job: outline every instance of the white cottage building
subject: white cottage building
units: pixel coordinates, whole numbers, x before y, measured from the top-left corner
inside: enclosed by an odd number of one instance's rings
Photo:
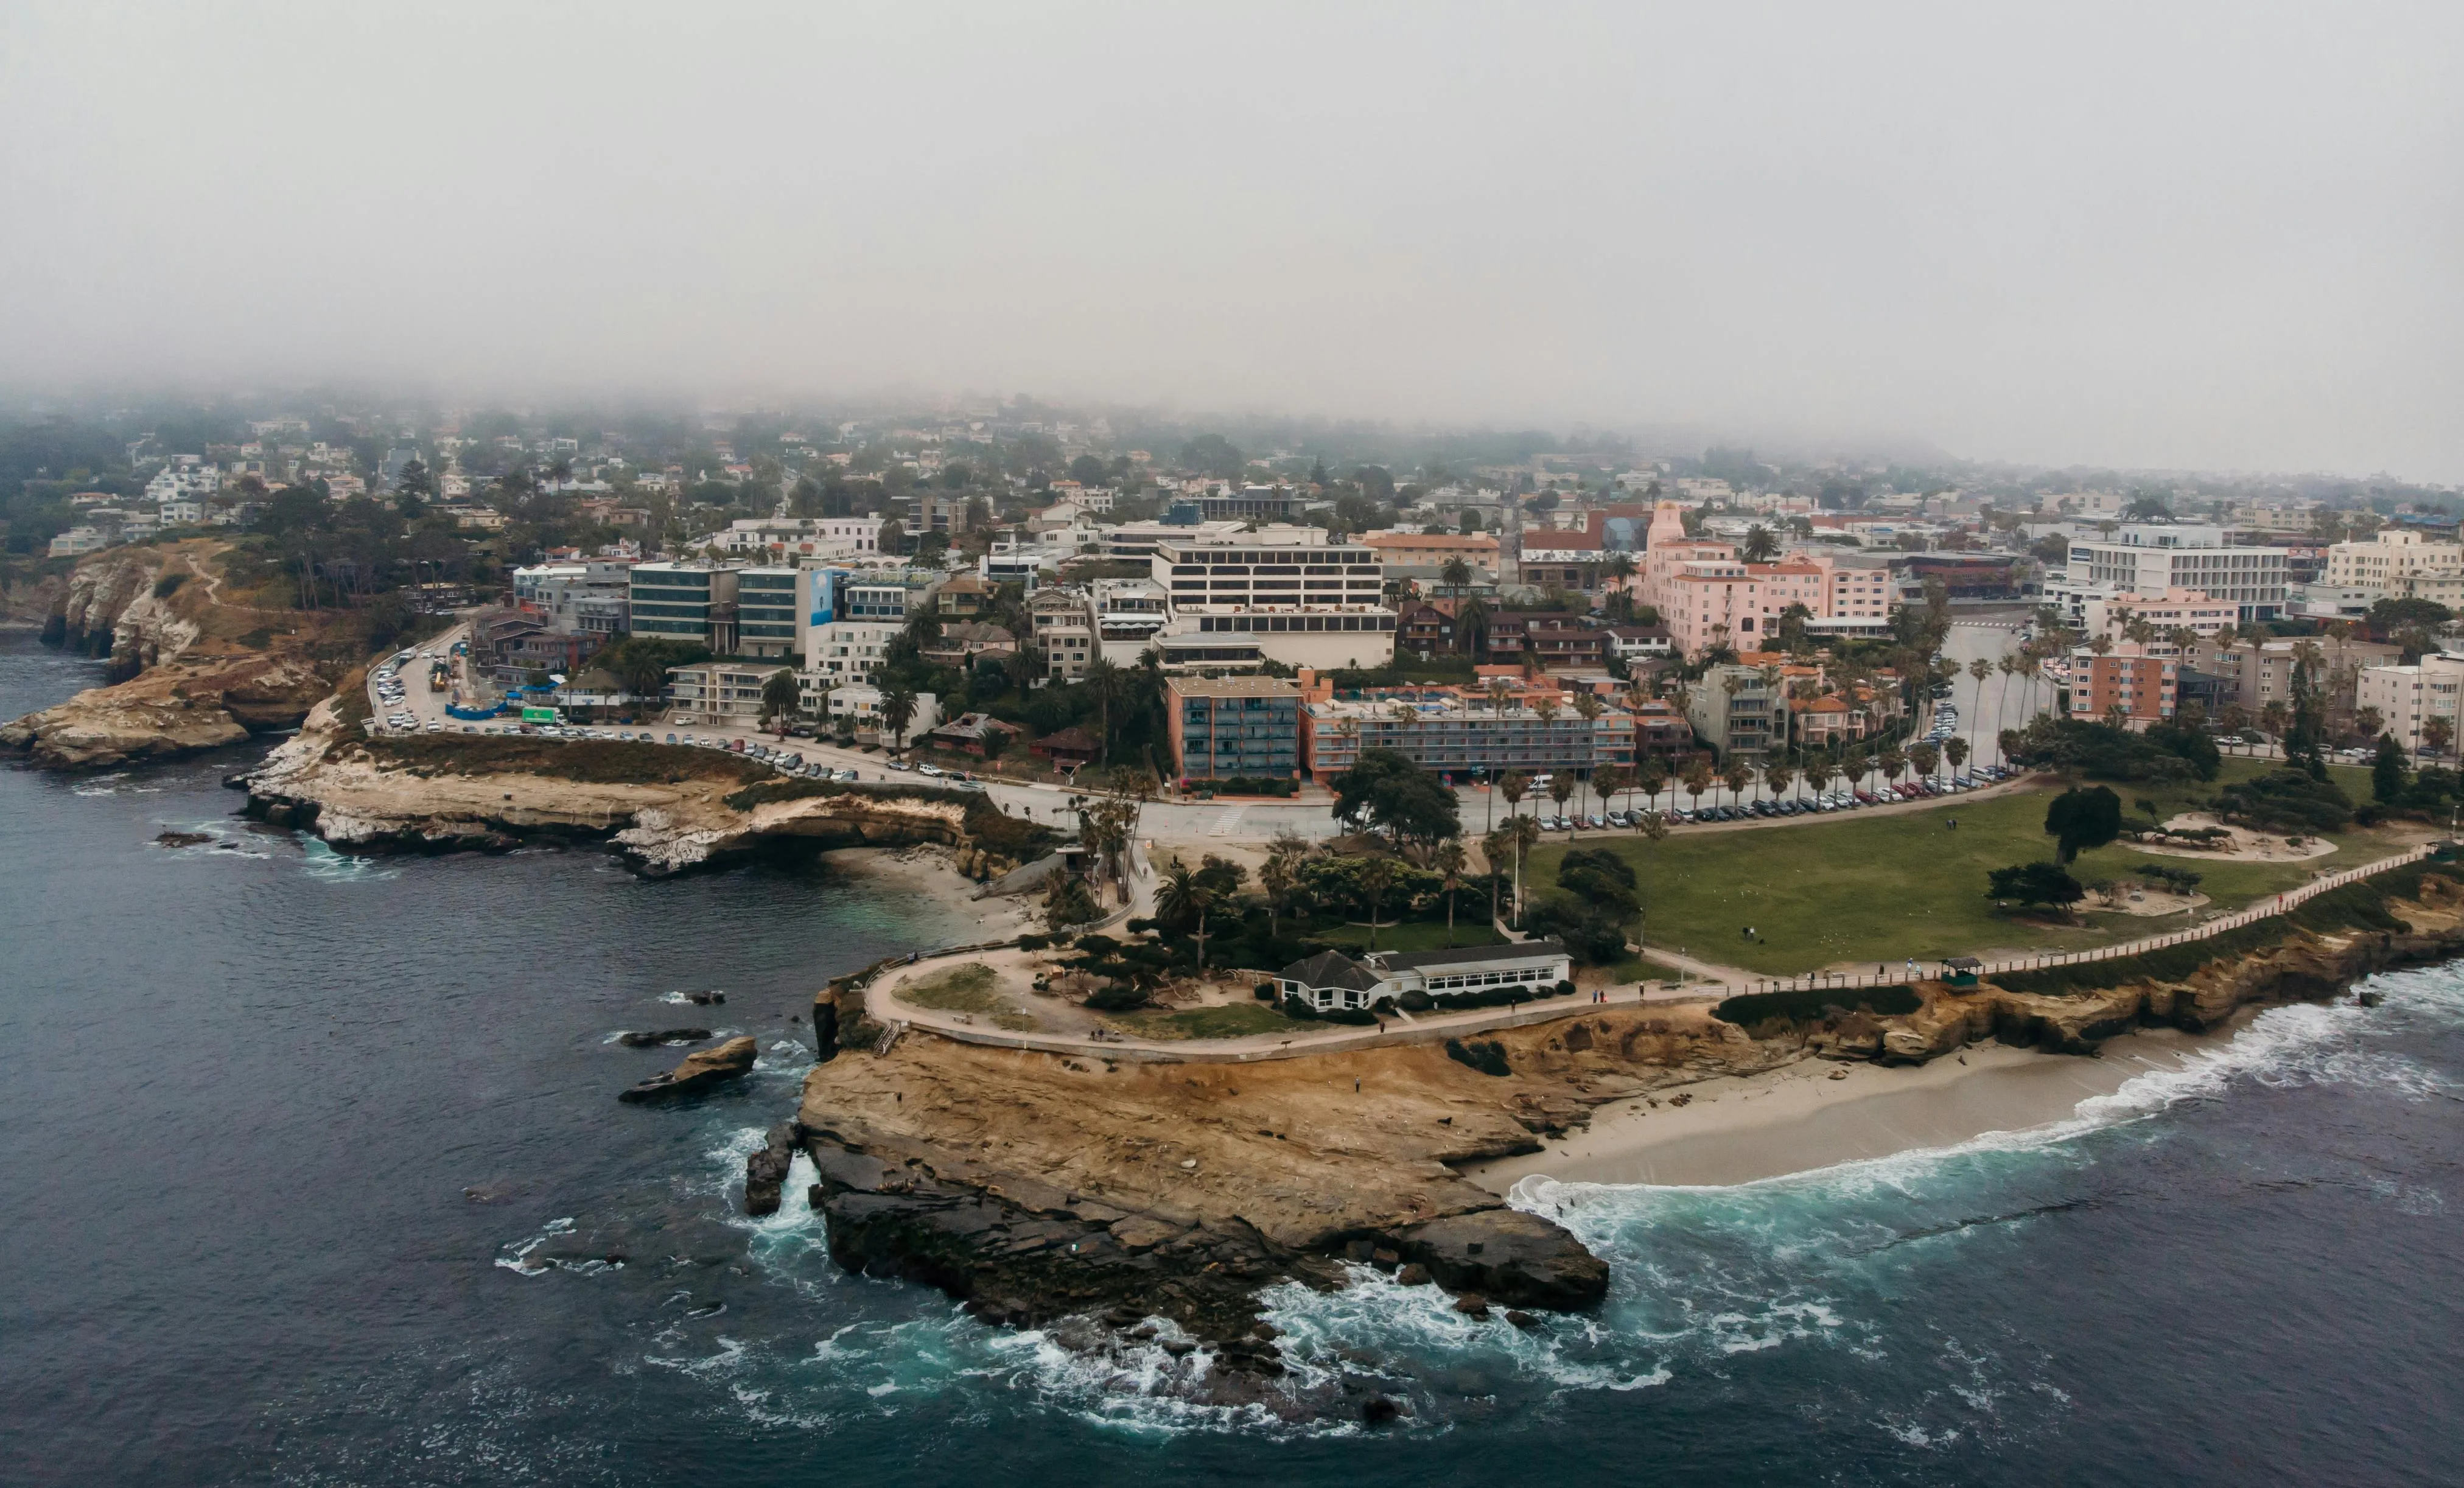
[[[1303,999],[1320,1011],[1373,1008],[1381,999],[1397,999],[1406,992],[1420,991],[1433,996],[1515,985],[1532,987],[1537,995],[1548,995],[1560,981],[1572,981],[1573,962],[1562,942],[1551,938],[1518,943],[1411,952],[1370,952],[1356,959],[1330,950],[1287,967],[1277,976],[1280,996]]]

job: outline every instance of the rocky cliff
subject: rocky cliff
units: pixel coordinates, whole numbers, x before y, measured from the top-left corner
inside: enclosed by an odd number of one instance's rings
[[[333,845],[356,851],[503,849],[531,837],[605,841],[640,873],[659,877],[787,845],[818,848],[933,842],[957,849],[963,871],[978,878],[1010,869],[1034,830],[964,793],[921,785],[842,787],[779,777],[764,765],[738,755],[644,743],[492,736],[365,737],[346,716],[356,679],[333,702],[319,705],[298,736],[276,749],[246,780],[252,812],[268,821],[313,830]]]
[[[226,545],[202,539],[156,547],[120,547],[86,558],[63,579],[38,586],[52,601],[44,624],[47,642],[110,659],[112,683],[0,728],[0,747],[25,751],[35,764],[57,768],[107,768],[142,758],[165,757],[241,741],[254,733],[298,724],[331,687],[331,677],[305,654],[301,643],[313,627],[306,617],[224,603],[219,561]]]
[[[2146,1022],[2209,1029],[2251,1005],[2323,996],[2381,969],[2464,953],[2464,884],[2438,870],[2399,870],[2343,908],[2362,928],[2271,922],[2265,946],[2220,945],[2226,954],[2163,978],[2116,963],[2115,984],[2064,994],[1923,985],[1917,1011],[1886,1018],[1853,1013],[1757,1039],[1701,1005],[1602,1008],[1489,1036],[1508,1073],[1491,1076],[1425,1044],[1239,1064],[1192,1064],[1043,1055],[897,1034],[867,1018],[858,977],[844,978],[815,1002],[815,1031],[824,1058],[807,1076],[798,1115],[748,1167],[748,1201],[774,1209],[793,1153],[809,1154],[818,1178],[803,1198],[826,1219],[832,1256],[850,1269],[910,1277],[945,1288],[988,1321],[1075,1328],[1090,1342],[1160,1315],[1214,1349],[1218,1373],[1273,1373],[1273,1330],[1260,1323],[1256,1292],[1273,1280],[1342,1285],[1344,1262],[1364,1263],[1463,1293],[1461,1307],[1584,1307],[1603,1295],[1606,1269],[1546,1217],[1511,1212],[1454,1171],[1457,1164],[1537,1149],[1539,1137],[1581,1125],[1604,1103],[1818,1057],[1919,1062],[1986,1039],[2088,1056],[2101,1039]]]

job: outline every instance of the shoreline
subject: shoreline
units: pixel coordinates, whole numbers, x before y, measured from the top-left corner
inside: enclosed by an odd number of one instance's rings
[[[974,921],[977,929],[956,936],[958,944],[1009,939],[1038,930],[1040,900],[1025,896],[975,898],[979,885],[959,871],[952,850],[932,843],[897,847],[863,846],[829,849],[819,856],[831,868],[876,879],[927,904],[933,910],[948,915],[955,925]]]
[[[2180,1068],[2190,1055],[2235,1039],[2256,1011],[2247,1008],[2212,1033],[2189,1034],[2164,1028],[2141,1029],[2104,1040],[2095,1057],[2049,1053],[1984,1042],[1912,1067],[1808,1059],[1761,1074],[1721,1077],[1601,1107],[1588,1127],[1549,1139],[1543,1151],[1466,1165],[1460,1170],[1469,1181],[1504,1195],[1524,1176],[1616,1185],[1726,1187],[1906,1151],[1951,1146],[1992,1131],[2023,1130],[2072,1119],[2080,1101],[2112,1093],[2137,1074]],[[1677,1095],[1691,1096],[1683,1106],[1670,1104]]]

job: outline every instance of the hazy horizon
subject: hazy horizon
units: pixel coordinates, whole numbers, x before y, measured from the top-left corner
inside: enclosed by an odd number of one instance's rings
[[[594,396],[770,403],[961,395],[1436,426],[1663,427],[1843,446],[1926,443],[1969,461],[2152,470],[2317,471],[2462,482],[2464,104],[2441,77],[2464,44],[2464,10],[2215,5],[2085,8],[2024,18],[1910,4],[1849,12],[1573,7],[1507,17],[1461,8],[1247,8],[1224,16],[1107,6],[790,12],[663,5],[545,9],[19,6],[0,17],[0,182],[16,211],[0,258],[0,385],[26,396],[97,387],[298,385],[327,379],[537,403]]]

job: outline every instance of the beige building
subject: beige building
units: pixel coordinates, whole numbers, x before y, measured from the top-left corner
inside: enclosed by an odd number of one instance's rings
[[[2386,531],[2366,539],[2339,542],[2329,546],[2324,581],[2331,586],[2373,589],[2383,595],[2403,596],[2407,580],[2416,576],[2464,576],[2464,544],[2435,539],[2423,533],[2409,531]]]
[[[2434,718],[2445,721],[2443,750],[2453,750],[2458,720],[2459,689],[2464,689],[2464,657],[2426,654],[2418,665],[2373,666],[2363,670],[2359,679],[2357,707],[2378,710],[2384,730],[2409,752],[2417,754],[2425,747],[2427,727]]]
[[[2228,647],[2203,646],[2190,648],[2195,669],[2220,679],[2218,705],[2236,704],[2255,714],[2274,701],[2291,705],[2293,672],[2301,642],[2284,638],[2256,643],[2244,641]],[[2321,663],[2314,680],[2334,708],[2354,708],[2356,678],[2365,668],[2394,665],[2402,649],[2389,644],[2322,637],[2309,643],[2320,647]],[[2151,654],[2164,654],[2168,648],[2161,641],[2145,648]]]

